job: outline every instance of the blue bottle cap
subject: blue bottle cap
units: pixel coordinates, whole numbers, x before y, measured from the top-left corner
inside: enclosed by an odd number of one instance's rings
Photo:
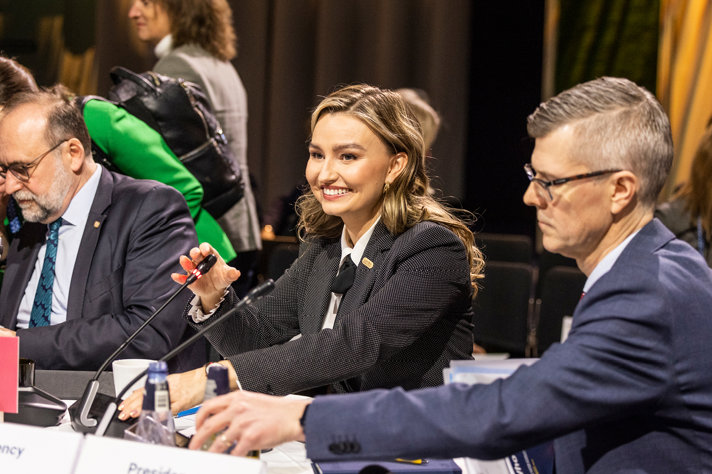
[[[211,364],[208,368],[208,380],[214,382],[214,392],[216,396],[225,394],[229,392],[229,384],[228,369],[220,364]]]
[[[151,372],[166,372],[167,374],[167,365],[166,361],[156,361],[154,362],[150,362],[149,365],[148,371]]]

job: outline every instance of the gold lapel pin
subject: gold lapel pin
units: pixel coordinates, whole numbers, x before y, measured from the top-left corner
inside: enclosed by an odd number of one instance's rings
[[[99,228],[100,226],[100,222],[98,221],[94,221],[94,225],[93,223],[94,228]]]
[[[362,260],[362,262],[366,267],[370,269],[373,268],[373,264],[374,265],[372,261],[365,257]]]

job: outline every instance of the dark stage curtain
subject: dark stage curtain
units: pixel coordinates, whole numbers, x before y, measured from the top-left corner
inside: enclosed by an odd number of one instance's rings
[[[341,84],[364,82],[387,88],[415,87],[426,91],[434,108],[442,115],[442,124],[429,161],[435,187],[461,200],[467,208],[483,215],[480,224],[489,224],[492,231],[530,231],[533,221],[519,200],[526,184],[520,166],[528,159],[526,145],[522,151],[525,118],[540,100],[541,46],[544,0],[486,2],[467,0],[230,0],[239,41],[239,56],[233,61],[247,88],[249,103],[248,157],[260,202],[265,208],[277,197],[290,192],[304,177],[309,113],[321,97]],[[136,38],[127,15],[132,0],[40,0],[28,3],[0,0],[0,38],[5,53],[30,66],[43,86],[60,80],[79,93],[106,95],[110,85],[109,70],[117,64],[138,71],[149,70],[155,61],[152,51]]]
[[[626,77],[655,93],[656,88],[657,61],[659,36],[660,0],[591,0],[583,2],[579,0],[559,0],[561,7],[556,68],[556,93],[579,83],[605,75],[610,76]]]
[[[239,42],[239,54],[234,63],[246,86],[249,102],[248,156],[250,168],[257,181],[263,205],[288,192],[302,179],[306,162],[305,142],[308,137],[308,118],[319,97],[327,94],[338,85],[363,82],[387,88],[414,87],[427,91],[434,108],[444,117],[441,130],[433,148],[432,174],[439,178],[435,185],[444,188],[446,194],[462,197],[465,193],[466,180],[463,172],[468,136],[467,120],[469,96],[471,10],[474,2],[467,0],[231,0]],[[97,53],[100,95],[108,89],[108,69],[117,64],[142,70],[150,67],[153,60],[151,51],[136,43],[126,16],[130,1],[121,0],[113,2],[99,2]]]

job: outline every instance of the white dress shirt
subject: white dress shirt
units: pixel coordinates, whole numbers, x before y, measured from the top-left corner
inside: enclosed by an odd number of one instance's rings
[[[154,53],[158,59],[162,58],[169,53],[172,49],[172,35],[168,34],[159,41],[154,48]]]
[[[342,231],[341,242],[341,257],[339,265],[339,270],[346,258],[351,258],[357,268],[377,223],[380,221],[380,215],[372,226],[362,235],[354,245],[353,248],[349,247],[346,235],[346,230],[345,225]],[[322,329],[333,328],[339,305],[343,295],[332,292],[329,306],[322,325]]]
[[[353,248],[348,246],[345,226],[342,231],[341,242],[341,256],[339,267],[340,268],[346,257],[351,258],[355,265],[358,266],[367,245],[372,235],[376,225],[380,220],[380,215],[372,226],[358,239]],[[196,294],[191,301],[191,306],[188,312],[189,315],[195,323],[200,323],[208,319],[217,311],[225,297],[225,294],[217,306],[208,313],[203,313],[199,297]],[[332,292],[330,302],[322,325],[322,329],[328,328],[329,329],[333,328],[339,305],[343,296]],[[302,334],[298,334],[291,339],[293,340],[299,338]]]
[[[72,276],[77,255],[88,217],[99,183],[102,167],[97,165],[96,169],[88,181],[84,184],[73,198],[62,216],[63,222],[59,229],[57,254],[55,268],[55,277],[52,289],[52,304],[50,324],[53,325],[67,321],[67,306]],[[40,249],[34,267],[33,273],[27,285],[18,310],[17,328],[28,328],[36,291],[38,285],[46,251],[46,242]]]
[[[587,293],[594,283],[610,270],[615,263],[622,252],[639,231],[640,229],[630,235],[616,247],[605,256],[596,266],[587,279],[583,289],[583,294]]]

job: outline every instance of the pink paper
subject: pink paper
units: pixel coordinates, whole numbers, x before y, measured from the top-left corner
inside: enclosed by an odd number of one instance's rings
[[[0,412],[11,413],[18,413],[18,408],[19,348],[19,337],[0,337]]]

